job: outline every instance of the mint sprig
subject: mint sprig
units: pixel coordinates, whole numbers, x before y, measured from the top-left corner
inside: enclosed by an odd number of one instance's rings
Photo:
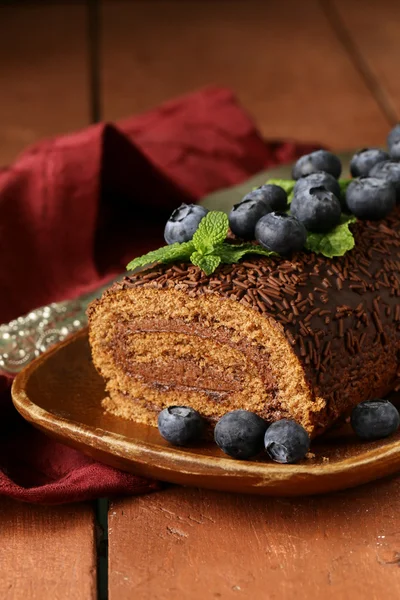
[[[276,254],[256,244],[250,243],[236,244],[227,242],[226,238],[229,230],[229,220],[225,213],[218,211],[209,211],[201,221],[191,241],[165,246],[134,259],[127,265],[127,270],[133,270],[140,267],[149,267],[156,263],[189,262],[198,267],[207,275],[211,275],[221,264],[231,264],[239,262],[244,256],[254,254],[268,257]],[[330,258],[341,256],[354,247],[355,241],[349,226],[358,220],[352,215],[342,214],[340,224],[330,232],[325,234],[308,233],[306,242],[305,249]],[[270,179],[268,183],[278,185],[287,191],[289,204],[292,199],[295,180]],[[339,180],[342,193],[344,195],[350,180]]]
[[[190,257],[190,261],[196,266],[197,266],[208,275],[212,274],[214,272],[221,262],[221,257],[216,254],[211,254],[203,255],[199,252],[195,251]]]
[[[356,217],[353,215],[342,214],[340,224],[330,232],[325,234],[313,233],[308,233],[305,247],[309,250],[327,257],[331,258],[344,255],[345,253],[354,248],[355,242],[353,234],[349,229],[349,225],[357,221]]]
[[[217,211],[210,211],[201,221],[196,231],[193,236],[192,240],[195,247],[196,251],[204,255],[212,254],[216,248],[222,244],[225,240],[229,229],[229,222],[228,217],[225,213]]]
[[[176,243],[171,245],[165,246],[134,259],[126,266],[127,270],[133,270],[140,267],[149,266],[156,263],[165,263],[177,261],[188,261],[195,249],[192,241],[182,243]]]
[[[257,254],[268,256],[275,254],[257,245],[251,244],[233,244],[226,242],[229,226],[228,216],[224,213],[217,211],[210,211],[201,221],[191,241],[183,243],[177,243],[159,248],[133,260],[127,265],[127,270],[133,270],[140,267],[145,267],[157,263],[167,263],[180,261],[185,262],[190,262],[201,269],[207,275],[212,274],[221,263],[230,264],[237,262],[244,256],[248,254]]]
[[[218,252],[219,248],[223,245],[229,230],[229,220],[225,213],[217,211],[210,211],[201,221],[192,239],[195,250],[190,257],[190,261],[201,269],[205,274],[209,275],[214,272],[221,262],[221,258]]]
[[[238,262],[242,258],[246,255],[251,254],[266,256],[271,256],[276,255],[276,253],[269,251],[261,246],[249,243],[233,245],[235,244],[223,244],[219,249],[219,255],[221,258],[221,262],[228,264],[233,264]]]

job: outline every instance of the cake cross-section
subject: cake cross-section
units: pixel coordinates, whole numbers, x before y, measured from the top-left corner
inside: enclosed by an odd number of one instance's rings
[[[156,426],[158,413],[168,405],[181,405],[194,407],[211,425],[230,410],[248,409],[270,422],[285,418],[295,419],[313,436],[325,430],[339,417],[364,400],[384,395],[400,382],[400,210],[398,206],[387,218],[378,222],[358,222],[353,226],[355,248],[343,256],[331,259],[311,252],[299,252],[289,258],[248,256],[241,263],[220,265],[209,277],[191,263],[160,264],[131,275],[113,286],[89,308],[89,332],[94,364],[106,382],[106,396],[102,404],[106,410],[120,417]]]

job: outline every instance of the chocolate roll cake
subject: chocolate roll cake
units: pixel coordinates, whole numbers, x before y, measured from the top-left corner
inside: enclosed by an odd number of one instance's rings
[[[102,403],[106,410],[121,417],[156,426],[158,412],[168,405],[184,405],[197,409],[211,424],[227,412],[239,408],[253,411],[270,422],[286,417],[296,420],[313,436],[327,429],[336,419],[361,401],[386,394],[398,384],[400,356],[400,206],[390,216],[380,222],[358,222],[352,226],[356,247],[341,257],[329,259],[311,252],[300,252],[290,258],[249,256],[240,263],[221,266],[209,277],[193,264],[159,264],[128,277],[111,288],[89,307],[90,342],[95,366],[106,382],[107,396]]]

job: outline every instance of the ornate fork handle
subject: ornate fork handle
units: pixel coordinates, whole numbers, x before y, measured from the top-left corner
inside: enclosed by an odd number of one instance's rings
[[[52,346],[81,329],[87,324],[86,309],[89,303],[96,298],[111,285],[111,281],[90,294],[86,294],[76,299],[54,303],[36,309],[4,325],[0,325],[0,370],[9,374],[16,374],[31,361]]]

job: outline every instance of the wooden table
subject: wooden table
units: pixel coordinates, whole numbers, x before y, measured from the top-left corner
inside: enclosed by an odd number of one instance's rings
[[[0,55],[5,56],[0,73],[0,164],[10,162],[23,147],[41,137],[80,128],[96,116],[96,106],[100,106],[102,119],[115,119],[151,107],[163,100],[214,81],[234,88],[266,137],[319,141],[336,149],[383,143],[389,126],[400,119],[400,81],[397,75],[400,52],[400,4],[394,0],[338,0],[212,1],[149,0],[145,2],[104,2],[102,7],[101,66],[88,69],[88,37],[87,8],[84,2],[26,3],[0,6]],[[40,507],[0,499],[0,598],[6,600],[85,600],[98,597],[114,600],[258,599],[303,600],[310,598],[397,600],[400,596],[400,476],[348,491],[317,498],[279,499],[232,495],[172,486],[146,496],[57,507]]]
[[[397,600],[400,596],[400,476],[349,491],[321,497],[294,499],[278,499],[221,493],[189,488],[171,487],[145,496],[110,501],[107,526],[105,502],[48,508],[2,501],[0,561],[1,568],[0,597],[8,599],[75,599],[106,598],[107,562],[104,556],[108,548],[108,584],[110,600],[156,600],[256,598],[281,599],[304,598]]]

